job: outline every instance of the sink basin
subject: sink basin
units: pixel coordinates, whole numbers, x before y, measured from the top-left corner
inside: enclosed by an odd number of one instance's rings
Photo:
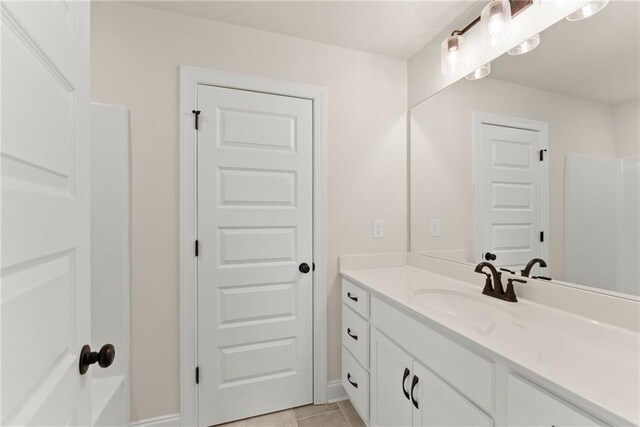
[[[413,305],[436,311],[464,322],[471,326],[479,333],[485,335],[493,333],[499,324],[513,324],[522,318],[516,311],[505,306],[505,302],[495,301],[489,297],[442,289],[422,289],[414,292]]]

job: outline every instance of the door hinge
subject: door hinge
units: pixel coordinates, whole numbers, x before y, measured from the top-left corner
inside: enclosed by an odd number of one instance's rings
[[[199,384],[199,367],[196,367],[195,370],[195,378],[196,384]]]
[[[195,256],[198,257],[199,251],[199,241],[197,240],[195,240]]]
[[[199,116],[201,112],[200,110],[192,110],[192,112],[194,115],[194,125],[196,130],[198,130],[199,126]]]
[[[544,231],[541,231],[540,234],[540,242],[544,242]]]
[[[539,152],[539,159],[540,161],[544,161],[544,152],[548,151],[546,150],[548,149],[541,149]]]

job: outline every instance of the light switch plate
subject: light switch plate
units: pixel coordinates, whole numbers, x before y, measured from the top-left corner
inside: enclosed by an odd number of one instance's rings
[[[383,239],[384,237],[384,220],[373,220],[373,238],[376,239]]]
[[[433,237],[438,237],[440,234],[440,220],[438,219],[431,219],[430,224],[430,235]]]

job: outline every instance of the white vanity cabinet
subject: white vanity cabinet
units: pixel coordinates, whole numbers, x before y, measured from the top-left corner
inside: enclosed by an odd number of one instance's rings
[[[588,415],[552,395],[548,392],[520,377],[513,375],[509,375],[508,382],[508,424],[516,426],[526,425],[547,426],[577,426],[588,427],[602,425],[602,423],[595,420]]]
[[[414,359],[398,346],[375,329],[371,330],[371,377],[370,388],[371,424],[377,426],[412,426],[412,406],[410,396],[410,391]]]
[[[348,281],[342,280],[342,299],[343,303],[342,312],[342,384],[355,408],[367,425],[369,417],[369,337],[370,333],[369,316],[369,293],[363,289]]]
[[[342,329],[342,383],[353,404],[367,425],[376,426],[541,426],[592,426],[608,425],[564,400],[562,392],[550,392],[530,380],[529,376],[514,364],[471,343],[466,343],[437,325],[429,326],[377,294],[370,294],[366,288],[343,278],[342,283],[343,302]]]
[[[493,426],[492,419],[392,341],[373,327],[371,333],[371,361],[370,390],[371,424],[377,426]]]

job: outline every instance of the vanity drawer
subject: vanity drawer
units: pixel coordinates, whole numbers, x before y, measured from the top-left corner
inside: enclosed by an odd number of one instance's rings
[[[342,278],[342,299],[344,303],[366,319],[369,319],[369,293],[349,280]]]
[[[492,413],[494,406],[493,390],[494,378],[494,362],[482,357],[395,308],[373,296],[371,303],[371,325],[387,335],[419,361],[487,412]]]
[[[344,388],[348,394],[353,405],[359,413],[362,418],[365,422],[369,419],[369,374],[356,360],[344,346],[342,348],[342,383]]]
[[[342,341],[344,345],[364,368],[369,368],[369,323],[354,312],[354,311],[345,304],[343,304],[342,313]]]
[[[565,402],[519,376],[509,375],[508,382],[508,401],[507,405],[508,417],[508,425],[516,425],[581,426],[596,426],[605,424],[595,420],[585,413]]]

